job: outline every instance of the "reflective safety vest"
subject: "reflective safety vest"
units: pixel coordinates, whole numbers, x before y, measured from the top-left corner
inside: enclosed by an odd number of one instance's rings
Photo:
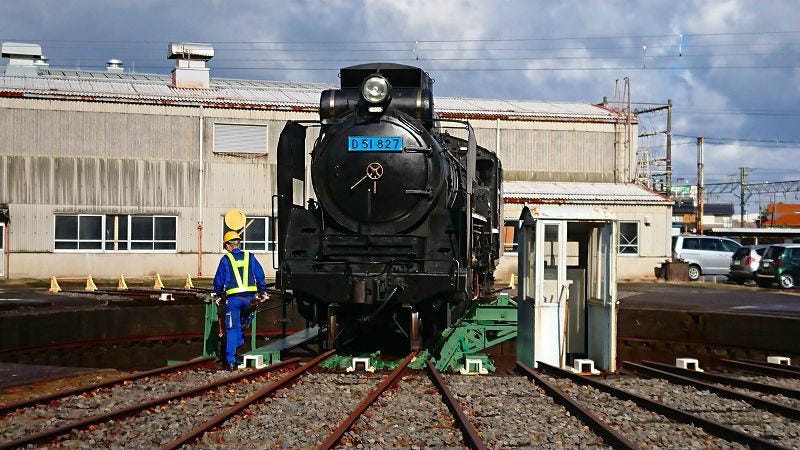
[[[231,264],[236,283],[236,286],[230,288],[225,291],[227,295],[230,295],[249,292],[257,292],[257,285],[249,285],[249,264],[250,256],[249,252],[243,252],[243,256],[242,260],[236,260],[231,252],[226,254]],[[239,268],[242,268],[242,273],[240,274]]]

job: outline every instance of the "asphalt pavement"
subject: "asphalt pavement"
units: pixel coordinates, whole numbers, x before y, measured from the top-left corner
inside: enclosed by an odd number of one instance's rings
[[[673,283],[656,282],[652,283],[618,283],[618,297],[621,309],[634,308],[697,311],[767,315],[800,316],[800,289],[785,290],[727,283],[703,282]]]

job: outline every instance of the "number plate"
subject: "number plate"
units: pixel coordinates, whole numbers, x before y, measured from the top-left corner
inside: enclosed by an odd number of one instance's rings
[[[403,149],[403,137],[399,136],[348,136],[348,151],[359,152],[357,151],[370,152],[374,151],[379,152],[401,152]]]

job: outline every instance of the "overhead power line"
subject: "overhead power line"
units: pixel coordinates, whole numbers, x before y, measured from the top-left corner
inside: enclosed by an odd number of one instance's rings
[[[526,42],[549,41],[582,40],[603,40],[626,39],[659,38],[687,38],[733,36],[758,36],[800,34],[800,30],[770,30],[768,31],[751,31],[704,33],[688,33],[682,34],[674,33],[656,34],[593,36],[565,36],[531,37],[497,38],[423,39],[375,40],[369,40],[370,44],[396,44],[443,43],[466,42]],[[318,40],[299,41],[295,40],[200,40],[208,43],[229,44],[299,44],[332,45],[362,43],[366,42],[363,38],[356,40],[322,41]],[[54,39],[34,39],[39,42],[68,42],[81,43],[85,42],[98,43],[138,43],[159,44],[165,43],[169,41],[101,40]]]
[[[642,55],[597,55],[593,56],[503,56],[494,57],[490,56],[482,57],[428,57],[422,56],[413,58],[392,58],[391,61],[396,62],[432,61],[465,62],[490,61],[546,61],[550,60],[557,61],[572,60],[576,61],[583,60],[642,60]],[[214,62],[277,62],[286,63],[309,62],[350,62],[355,63],[372,61],[372,59],[356,58],[219,58]],[[646,56],[645,60],[664,59],[693,58],[728,56],[744,57],[749,56],[774,56],[791,55],[795,53],[730,53],[728,54],[700,54],[679,56],[675,55],[656,55]],[[149,59],[142,62],[151,64],[162,60]],[[60,61],[64,58],[54,61]]]
[[[734,142],[766,143],[769,144],[779,144],[796,145],[800,144],[800,141],[794,140],[768,139],[758,139],[740,138],[718,137],[704,137],[703,138],[705,142],[711,141]],[[693,138],[697,136],[694,136],[679,134],[674,134],[674,136],[681,137],[689,138]]]
[[[595,67],[467,67],[428,67],[424,69],[431,71],[602,71],[619,70],[638,71],[673,70],[714,69],[728,70],[749,69],[769,70],[784,69],[800,69],[800,65],[754,65],[750,66],[742,65],[696,65],[694,66],[617,66]],[[302,67],[258,66],[243,67],[227,66],[212,66],[218,70],[260,70],[283,71],[338,71],[341,67]],[[137,69],[162,69],[167,66],[137,66]],[[105,68],[105,65],[79,65],[84,68]]]
[[[285,52],[300,53],[323,52],[381,52],[390,53],[419,51],[429,53],[437,52],[488,51],[519,52],[523,51],[532,52],[547,51],[594,50],[641,50],[641,45],[598,46],[518,47],[466,47],[462,46],[442,47],[423,47],[415,43],[414,45],[404,44],[399,47],[363,48],[341,47],[334,49],[328,47],[308,48],[287,48],[283,47],[271,48],[256,48],[226,47],[215,44],[215,49],[230,52],[242,53],[261,52]],[[648,49],[667,49],[672,50],[677,54],[678,50],[682,50],[685,57],[693,49],[724,47],[734,47],[743,48],[763,46],[773,46],[794,47],[800,45],[800,42],[770,42],[764,43],[748,42],[745,43],[711,44],[693,43],[689,45],[658,45],[650,43],[646,44]],[[46,49],[111,50],[142,51],[156,49],[161,49],[169,42],[165,41],[159,44],[132,45],[96,46],[47,44]],[[372,43],[364,42],[352,43],[361,47],[372,45]],[[26,39],[0,38],[4,41],[18,41]],[[268,44],[249,43],[245,45],[259,46]],[[47,42],[34,40],[34,42]]]
[[[739,192],[743,189],[747,196],[754,194],[762,194],[779,193],[796,192],[800,191],[800,180],[794,180],[790,181],[770,182],[748,183],[743,184],[740,182],[713,183],[705,183],[705,195],[713,195]]]
[[[686,114],[693,114],[724,115],[737,115],[760,116],[800,116],[800,111],[752,111],[744,110],[740,111],[732,110],[709,110],[685,108],[676,108],[673,110],[677,113]]]

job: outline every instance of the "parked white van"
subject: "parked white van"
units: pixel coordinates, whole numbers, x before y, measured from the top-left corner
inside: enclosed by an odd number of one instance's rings
[[[689,263],[689,279],[693,281],[699,279],[701,275],[728,275],[733,253],[742,246],[732,239],[711,236],[681,235],[673,237],[673,260],[679,259]]]

